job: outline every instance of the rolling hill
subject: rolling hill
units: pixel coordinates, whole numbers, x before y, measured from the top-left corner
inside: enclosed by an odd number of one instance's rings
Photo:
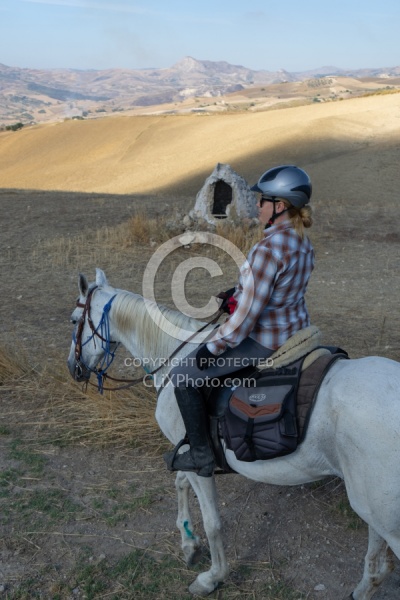
[[[339,175],[342,193],[347,189],[343,182],[348,181],[358,200],[357,180],[366,195],[372,199],[376,193],[397,194],[400,128],[400,93],[391,93],[335,102],[324,102],[270,111],[227,113],[208,116],[192,114],[184,116],[164,115],[131,117],[118,115],[102,119],[43,124],[0,133],[0,188],[78,191],[121,194],[152,194],[195,195],[217,162],[228,163],[250,182],[272,164],[295,163],[307,168],[313,176],[323,178],[325,189],[337,190]],[[373,169],[372,185],[364,188],[366,172]]]
[[[0,64],[0,126],[8,126],[18,122],[25,124],[56,121],[72,118],[96,118],[117,113],[131,114],[168,113],[178,114],[196,112],[204,113],[243,110],[265,109],[287,101],[302,103],[348,97],[391,87],[398,88],[400,81],[400,67],[348,71],[330,66],[303,72],[292,73],[282,70],[274,72],[263,70],[257,71],[225,62],[200,61],[189,56],[169,68],[132,70],[123,69],[93,70],[59,69],[41,70],[12,67]]]

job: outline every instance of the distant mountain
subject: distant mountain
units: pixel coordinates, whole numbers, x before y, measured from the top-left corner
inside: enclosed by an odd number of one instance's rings
[[[400,67],[373,69],[345,70],[330,66],[303,72],[290,73],[284,70],[275,71],[255,70],[221,61],[201,61],[188,56],[169,68],[161,69],[154,68],[133,70],[124,69],[92,70],[60,69],[40,70],[12,67],[0,64],[0,125],[18,121],[25,123],[75,117],[96,116],[100,113],[109,113],[131,110],[135,108],[170,103],[178,104],[189,98],[216,98],[253,87],[288,82],[300,82],[310,79],[331,76],[362,78],[372,77],[387,78],[400,76]]]

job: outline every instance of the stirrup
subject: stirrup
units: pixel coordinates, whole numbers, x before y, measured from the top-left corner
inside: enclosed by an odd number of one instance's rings
[[[163,456],[168,468],[171,472],[175,472],[176,470],[174,467],[174,463],[179,450],[183,445],[189,445],[189,440],[187,434],[186,434],[184,438],[177,444],[172,452],[165,453]],[[167,457],[168,455],[168,459],[167,461]],[[171,459],[169,458],[171,455]]]

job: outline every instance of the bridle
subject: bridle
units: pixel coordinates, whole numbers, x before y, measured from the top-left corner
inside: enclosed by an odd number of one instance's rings
[[[73,336],[75,343],[75,357],[76,363],[75,370],[78,377],[82,375],[85,370],[92,372],[97,375],[99,391],[102,391],[103,387],[101,383],[106,374],[107,370],[113,361],[118,343],[110,340],[109,323],[109,311],[116,294],[107,302],[103,309],[103,313],[100,322],[96,328],[91,317],[91,303],[93,295],[98,286],[94,285],[88,292],[85,303],[76,302],[76,306],[83,309],[83,311]],[[92,369],[85,364],[82,359],[82,347],[92,340],[96,347],[96,337],[100,340],[103,348],[105,352],[100,369],[98,368]],[[81,341],[86,320],[92,333],[92,334],[85,342]],[[114,352],[110,349],[115,345]]]
[[[73,336],[75,343],[75,357],[76,363],[75,370],[78,377],[86,370],[95,374],[97,378],[97,386],[91,383],[89,379],[85,382],[86,386],[89,384],[97,388],[101,394],[104,390],[111,391],[115,391],[128,388],[143,382],[143,377],[130,380],[124,379],[118,379],[111,376],[106,372],[111,365],[114,359],[116,350],[119,344],[110,340],[109,321],[109,313],[111,306],[116,294],[107,302],[103,309],[103,313],[98,326],[95,326],[91,317],[91,303],[94,292],[99,286],[95,285],[88,292],[85,303],[76,302],[76,307],[84,309]],[[82,347],[92,340],[96,345],[96,337],[100,339],[105,353],[100,368],[89,368],[82,360]],[[209,325],[215,324],[223,313],[224,309],[220,308],[215,316],[211,321],[206,323],[178,346],[167,359],[166,364],[187,344],[199,333],[201,332]],[[84,342],[82,342],[83,331],[86,319],[90,328],[92,335]],[[104,381],[107,379],[125,384],[114,388],[104,387]],[[162,368],[166,365],[162,364],[154,370],[146,373],[146,377],[151,377]],[[111,350],[112,344],[116,346],[113,352]]]

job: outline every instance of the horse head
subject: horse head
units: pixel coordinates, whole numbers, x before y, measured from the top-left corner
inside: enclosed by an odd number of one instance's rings
[[[71,316],[71,321],[74,326],[70,352],[67,362],[71,376],[78,382],[89,381],[92,372],[100,377],[112,362],[117,343],[111,340],[110,333],[109,310],[117,292],[108,283],[104,272],[100,269],[96,269],[96,281],[90,285],[85,276],[80,274],[78,283],[79,295],[75,308]]]

